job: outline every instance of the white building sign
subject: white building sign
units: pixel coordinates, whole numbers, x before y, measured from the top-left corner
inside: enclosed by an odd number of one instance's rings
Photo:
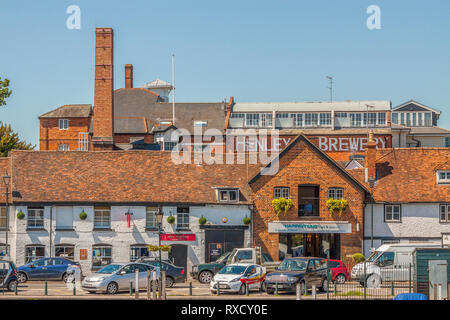
[[[349,151],[361,152],[365,151],[368,142],[368,138],[364,137],[333,137],[321,136],[318,143],[319,147],[322,151],[326,151],[351,152]],[[384,138],[380,137],[375,137],[376,145],[378,149],[388,147],[387,142]]]
[[[282,221],[278,222],[270,222],[268,226],[268,232],[271,233],[351,233],[351,223],[343,222],[311,222],[287,222]]]

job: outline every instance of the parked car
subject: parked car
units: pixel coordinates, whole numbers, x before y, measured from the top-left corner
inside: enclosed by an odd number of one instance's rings
[[[226,262],[231,253],[232,252],[227,252],[218,258],[216,261],[192,266],[192,270],[191,274],[192,278],[199,280],[199,282],[204,283],[210,283],[216,273],[222,269],[226,264]]]
[[[330,259],[329,262],[330,271],[331,277],[331,281],[336,283],[341,284],[345,283],[349,278],[349,276],[348,271],[346,265],[342,262],[343,261]]]
[[[246,263],[241,263],[237,264],[230,264],[223,267],[214,277],[210,284],[211,293],[216,294],[218,286],[221,293],[222,292],[245,294],[247,285],[249,291],[257,289],[255,290],[261,291],[263,282],[265,277],[265,268],[259,265]]]
[[[54,258],[42,258],[28,263],[18,268],[17,269],[17,279],[20,284],[29,280],[63,280],[64,282],[73,281],[69,278],[70,276],[70,272],[67,272],[68,268],[75,265],[79,267],[79,263],[70,260],[65,258],[58,257]]]
[[[17,275],[17,271],[15,266],[13,262],[11,261],[4,260],[0,260],[0,288],[9,290],[10,291],[14,291],[17,286],[18,283],[16,275]]]
[[[142,289],[146,289],[148,284],[147,277],[147,270],[152,271],[156,270],[158,278],[159,276],[159,268],[143,263],[113,263],[102,268],[96,272],[85,277],[82,283],[82,289],[91,293],[100,292],[104,292],[110,294],[115,294],[121,291],[128,291],[130,288],[130,283],[134,284],[136,276],[136,269],[138,270],[139,288]]]
[[[351,275],[352,280],[360,282],[361,285],[364,285],[364,271],[366,275],[366,285],[370,288],[376,288],[380,287],[381,283],[385,281],[409,281],[409,268],[413,261],[413,253],[416,248],[440,248],[442,244],[436,243],[418,243],[406,244],[398,243],[396,244],[388,244],[382,245],[378,248],[363,262],[357,264],[352,268]],[[411,277],[414,278],[414,268],[411,268]]]
[[[303,289],[303,293],[314,285],[322,291],[326,291],[328,287],[327,270],[327,260],[322,258],[310,257],[297,257],[284,259],[281,264],[277,267],[275,271],[267,274],[264,283],[265,290],[269,294],[273,294],[278,286],[278,291],[296,292],[296,283],[301,283]]]
[[[184,268],[173,265],[173,264],[166,261],[162,261],[161,268],[162,266],[162,271],[166,271],[166,287],[173,287],[174,283],[181,283],[185,282],[185,277]],[[151,265],[155,267],[159,267],[159,261],[154,259],[155,258],[141,258],[140,257],[139,262],[145,263]]]

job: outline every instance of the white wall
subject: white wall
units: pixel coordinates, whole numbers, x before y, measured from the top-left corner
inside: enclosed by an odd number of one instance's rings
[[[384,237],[385,239],[394,238],[398,239],[402,242],[409,242],[408,238],[415,238],[414,241],[420,240],[434,242],[438,240],[431,238],[440,238],[442,232],[450,232],[450,223],[439,223],[439,203],[425,203],[423,204],[401,204],[401,222],[384,222],[384,204],[374,204],[374,227],[373,234],[374,238]],[[364,242],[364,250],[366,255],[370,247],[371,225],[371,206],[369,203],[365,208],[364,236],[366,240]],[[381,239],[374,239],[374,247],[376,248],[381,245]]]
[[[55,208],[53,208],[52,234],[53,242],[52,256],[55,252],[54,244],[70,244],[75,245],[75,260],[81,263],[84,274],[89,274],[91,270],[92,258],[92,245],[97,244],[107,244],[112,245],[112,256],[113,262],[128,262],[130,258],[130,246],[134,244],[158,245],[158,236],[157,231],[146,231],[146,211],[144,206],[111,206],[111,231],[93,231],[94,219],[94,206],[73,206],[73,231],[56,231]],[[208,220],[207,224],[220,225],[243,225],[242,219],[246,216],[252,216],[247,205],[210,205],[206,206],[190,206],[190,231],[176,232],[176,222],[172,225],[167,222],[167,217],[172,215],[176,218],[176,207],[163,207],[164,216],[163,221],[163,228],[165,233],[196,233],[196,241],[179,241],[169,242],[163,241],[162,244],[186,244],[188,248],[188,263],[186,273],[189,273],[193,264],[203,263],[205,259],[204,254],[204,230],[199,227],[198,219],[203,216]],[[11,208],[11,229],[10,233],[11,257],[19,266],[25,263],[25,246],[32,244],[45,244],[45,255],[50,256],[49,248],[50,240],[49,234],[51,206],[44,206],[44,230],[34,231],[27,230],[27,206],[18,206]],[[87,260],[80,260],[80,249],[87,249]],[[129,211],[133,213],[129,229],[125,213]],[[250,243],[250,229],[246,229],[244,243]],[[20,210],[24,212],[26,217],[22,221],[15,218]],[[87,214],[87,219],[83,221],[78,216],[84,210]],[[221,221],[223,217],[229,220],[225,223]]]

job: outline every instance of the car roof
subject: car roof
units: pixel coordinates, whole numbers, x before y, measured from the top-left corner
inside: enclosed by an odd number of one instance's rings
[[[247,267],[253,265],[259,266],[257,264],[251,263],[232,263],[234,264],[229,264],[226,266],[240,266]]]

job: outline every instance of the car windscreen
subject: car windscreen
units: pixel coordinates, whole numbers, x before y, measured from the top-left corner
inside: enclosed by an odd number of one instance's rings
[[[307,260],[299,259],[286,259],[279,265],[278,270],[285,271],[302,271],[306,270],[307,264]]]
[[[122,266],[123,265],[112,264],[107,266],[106,266],[96,272],[96,273],[107,274],[111,274],[115,272],[121,268]]]
[[[230,252],[228,252],[226,253],[221,256],[214,262],[219,263],[220,263],[226,259],[227,259],[230,254]]]
[[[373,262],[384,252],[376,251],[374,252],[368,257],[366,261],[369,262]]]
[[[244,266],[226,266],[220,270],[219,273],[220,274],[235,274],[240,275],[238,274],[243,274],[246,269],[246,267]]]

